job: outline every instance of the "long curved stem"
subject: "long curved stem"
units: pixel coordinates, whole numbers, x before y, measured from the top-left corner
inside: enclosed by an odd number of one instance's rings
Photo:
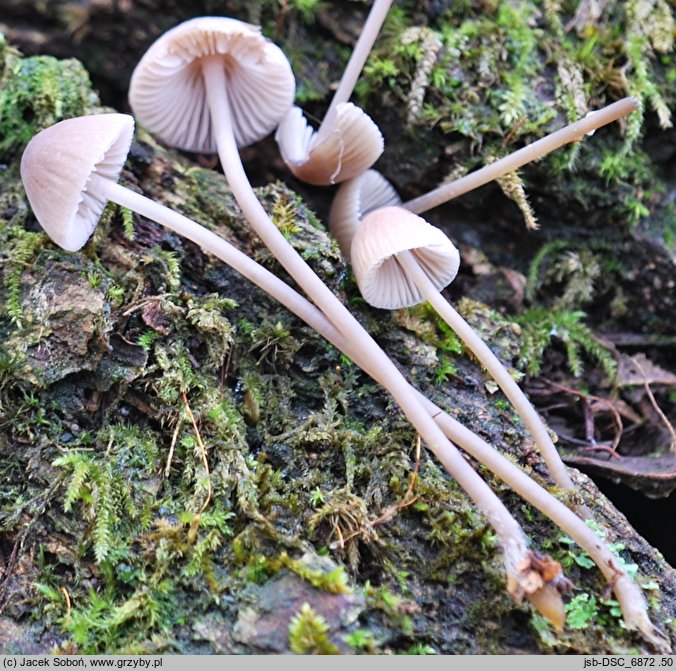
[[[327,319],[324,314],[291,287],[262,266],[219,236],[190,219],[144,196],[102,177],[93,174],[88,184],[88,191],[122,206],[158,223],[168,229],[195,243],[207,252],[213,254],[250,281],[271,295],[301,319],[321,333],[330,333],[336,347],[341,350],[348,347],[347,339]]]
[[[621,606],[624,621],[628,628],[637,629],[659,648],[663,648],[666,642],[655,630],[647,614],[647,605],[640,588],[632,579],[616,555],[600,537],[577,515],[535,482],[514,464],[419,392],[420,399],[443,430],[457,442],[460,446],[504,481],[516,492],[560,527],[583,549],[587,552],[610,584]]]
[[[375,0],[354,48],[342,77],[324,118],[330,119],[338,105],[348,101],[351,96],[359,76],[388,13],[393,0]]]
[[[572,480],[544,425],[531,404],[504,366],[483,341],[434,286],[411,252],[405,251],[397,255],[397,259],[406,274],[436,311],[468,347],[497,383],[514,407],[536,442],[555,482],[565,489],[575,489]]]
[[[490,182],[521,167],[570,142],[580,141],[585,135],[626,115],[639,107],[638,101],[632,97],[628,97],[587,115],[582,119],[559,130],[497,161],[456,180],[440,186],[428,193],[404,203],[403,207],[417,214],[422,213]]]
[[[514,464],[471,431],[441,410],[418,391],[414,390],[420,402],[445,434],[511,486],[520,495],[557,524],[589,554],[610,582],[621,605],[626,626],[636,627],[648,635],[655,637],[641,592],[626,574],[617,558],[603,542],[569,509],[525,474]],[[88,185],[89,191],[134,211],[185,237],[214,255],[272,296],[348,356],[375,380],[382,383],[379,369],[336,329],[315,306],[280,279],[214,233],[182,215],[108,180],[94,175]]]

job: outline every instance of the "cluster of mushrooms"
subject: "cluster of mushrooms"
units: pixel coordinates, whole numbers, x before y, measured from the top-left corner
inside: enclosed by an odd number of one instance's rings
[[[507,370],[440,293],[458,272],[458,251],[444,234],[417,215],[507,173],[638,108],[634,98],[623,99],[488,166],[405,204],[382,175],[369,169],[384,150],[382,134],[366,113],[348,100],[392,0],[376,0],[324,120],[316,131],[309,127],[300,108],[294,107],[295,79],[283,51],[262,36],[259,28],[227,17],[204,17],[186,21],[160,37],[148,50],[133,73],[129,95],[132,111],[143,125],[169,146],[198,153],[217,153],[229,185],[247,221],[302,290],[304,296],[223,239],[190,219],[117,184],[134,135],[134,117],[121,114],[101,114],[63,120],[33,137],[20,162],[22,178],[35,215],[56,245],[77,252],[89,239],[107,203],[112,201],[185,237],[217,257],[280,302],[352,360],[390,393],[423,441],[485,515],[498,537],[504,560],[507,592],[519,602],[525,597],[559,629],[566,622],[562,595],[571,588],[558,563],[532,549],[519,524],[455,445],[477,459],[573,538],[590,556],[606,578],[621,606],[626,627],[638,630],[659,649],[668,649],[663,635],[651,623],[642,591],[610,548],[584,521],[591,515],[586,508],[570,509],[503,455],[415,389],[360,324],[296,252],[269,218],[247,179],[237,148],[257,142],[274,130],[283,159],[296,177],[317,185],[341,184],[331,208],[329,225],[346,257],[350,260],[362,296],[375,307],[393,309],[429,301],[496,380],[531,433],[555,483],[565,492],[574,485],[543,423]]]

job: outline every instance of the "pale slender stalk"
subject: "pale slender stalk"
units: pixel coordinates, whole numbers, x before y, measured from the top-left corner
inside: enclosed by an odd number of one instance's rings
[[[626,115],[639,107],[638,101],[632,97],[628,97],[587,115],[588,116],[520,149],[497,161],[454,181],[441,185],[428,193],[404,203],[403,207],[414,213],[419,214],[460,196],[517,169],[530,162],[535,161],[566,144],[582,140],[585,135]]]
[[[262,266],[219,236],[186,217],[144,196],[100,176],[93,174],[87,186],[89,192],[107,200],[114,202],[155,222],[191,241],[218,258],[256,285],[271,295],[305,322],[310,324],[321,333],[330,332],[336,341],[336,347],[340,349],[347,347],[347,340],[326,318],[317,308],[301,296],[292,288]]]
[[[397,259],[404,272],[440,316],[461,339],[493,378],[512,404],[534,439],[541,452],[553,479],[565,489],[574,490],[574,485],[570,476],[543,423],[530,402],[504,366],[490,349],[434,286],[411,252],[405,251],[397,255]]]
[[[330,120],[338,105],[348,101],[351,96],[360,74],[388,13],[393,0],[375,0],[352,53],[342,77],[324,118]],[[318,132],[319,134],[324,125],[323,121]]]
[[[607,580],[621,606],[624,622],[628,628],[640,630],[658,649],[670,649],[665,640],[652,624],[647,613],[647,604],[640,588],[632,579],[617,556],[608,546],[582,519],[534,481],[514,464],[459,422],[442,410],[418,391],[421,401],[447,435],[452,436],[455,442],[506,483],[517,493],[561,528],[590,556]]]
[[[427,412],[449,438],[453,440],[507,483],[521,496],[557,524],[589,554],[610,582],[622,607],[625,623],[655,637],[641,593],[622,568],[617,558],[601,540],[571,511],[502,455],[471,431],[441,410],[419,392],[411,388]],[[93,175],[88,185],[89,192],[103,199],[112,201],[164,226],[170,230],[194,242],[207,252],[214,255],[272,296],[348,356],[376,381],[384,385],[380,369],[364,355],[361,349],[348,341],[325,317],[315,306],[284,282],[217,235],[184,216],[145,197],[99,176]],[[447,441],[444,450],[452,444]]]
[[[441,446],[446,440],[419,405],[418,401],[411,393],[404,378],[388,357],[345,307],[297,253],[270,219],[260,203],[245,174],[237,148],[232,129],[229,104],[227,97],[227,83],[222,65],[218,59],[204,59],[202,67],[210,109],[214,136],[222,166],[231,189],[247,220],[276,258],[320,310],[346,339],[359,343],[368,359],[381,366],[387,381],[386,386],[411,422],[417,428],[432,450]]]

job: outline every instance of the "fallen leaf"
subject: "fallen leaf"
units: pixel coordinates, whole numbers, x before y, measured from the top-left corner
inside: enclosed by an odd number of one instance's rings
[[[635,386],[643,386],[646,382],[650,385],[658,384],[672,386],[676,386],[676,375],[658,366],[648,359],[642,352],[633,356],[629,356],[623,355],[620,357],[617,377],[617,383],[619,387]]]

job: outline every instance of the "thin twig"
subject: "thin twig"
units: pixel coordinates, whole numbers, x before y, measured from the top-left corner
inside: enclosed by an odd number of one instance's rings
[[[676,454],[676,432],[673,426],[657,403],[652,391],[646,374],[636,357],[632,357],[632,361],[636,366],[638,368],[644,379],[644,388],[653,408],[665,425],[671,437],[670,448],[670,452]]]
[[[211,499],[212,494],[212,490],[209,467],[207,458],[206,449],[194,416],[189,405],[186,393],[182,390],[181,394],[187,412],[192,424],[200,451],[207,478],[207,496],[200,509],[197,515],[201,515],[207,507]]]
[[[175,293],[165,293],[154,296],[146,297],[131,305],[127,309],[121,313],[121,316],[127,316],[136,311],[145,307],[150,304],[156,302],[160,302],[164,300],[173,296],[179,296]]]
[[[286,17],[288,10],[288,0],[280,0],[280,12],[276,20],[274,34],[274,38],[276,41],[280,37]]]
[[[421,439],[418,434],[416,441],[416,460],[414,468],[409,479],[409,484],[403,499],[399,502],[387,508],[376,518],[368,523],[368,526],[373,527],[389,522],[398,511],[411,505],[421,497],[417,496],[412,496],[413,490],[418,477],[421,451]],[[351,539],[364,533],[365,527],[358,529],[346,537],[343,536],[338,525],[336,523],[335,528],[340,539],[330,545],[331,550],[339,547],[343,549],[346,541],[352,540]]]
[[[225,361],[221,368],[221,374],[220,385],[223,390],[224,387],[227,380],[230,367],[233,355],[234,345],[235,344],[231,344],[227,352]]]
[[[511,141],[513,137],[518,130],[521,126],[526,120],[528,116],[524,116],[520,117],[510,130],[507,135],[504,139],[502,143],[503,148],[507,146]]]
[[[614,418],[616,429],[612,442],[612,449],[615,450],[619,444],[624,428],[621,416],[619,412],[611,400],[594,395],[585,393],[562,384],[549,380],[544,380],[545,383],[558,390],[575,396],[586,401],[590,399],[596,401],[608,410]]]
[[[177,441],[179,431],[182,423],[179,416],[179,418],[173,434],[169,452],[165,468],[164,473],[165,478],[168,478],[170,474],[170,470],[176,443]]]
[[[71,612],[72,608],[71,607],[71,601],[69,593],[67,589],[61,585],[60,590],[64,597],[66,605],[66,614],[64,620],[64,627],[66,627],[70,624]]]

